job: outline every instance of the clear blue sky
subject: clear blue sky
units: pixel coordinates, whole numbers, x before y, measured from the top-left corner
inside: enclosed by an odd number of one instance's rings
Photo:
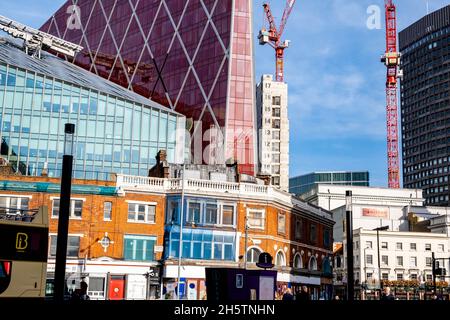
[[[289,86],[289,109],[291,132],[291,146],[290,150],[291,176],[313,171],[334,170],[368,170],[371,175],[371,184],[375,186],[387,186],[387,176],[384,79],[386,70],[378,60],[385,49],[384,30],[384,14],[382,18],[382,30],[369,30],[366,25],[368,16],[367,9],[370,5],[379,5],[383,11],[384,0],[297,0],[296,4],[283,37],[292,41],[291,46],[286,52],[286,66],[285,79]],[[15,0],[0,3],[0,14],[37,28],[66,1],[63,0]],[[263,0],[254,0],[254,22],[256,57],[256,73],[257,83],[262,74],[274,72],[275,65],[273,49],[268,46],[259,46],[255,36],[264,23],[262,6]],[[426,0],[396,0],[398,11],[398,22],[400,31],[427,13]],[[285,0],[269,0],[278,25],[282,16]],[[449,4],[450,0],[429,0],[430,12]]]

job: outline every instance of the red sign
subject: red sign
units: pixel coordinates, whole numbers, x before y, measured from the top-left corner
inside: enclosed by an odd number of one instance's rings
[[[362,211],[362,215],[364,216],[371,217],[375,217],[388,218],[388,210],[386,209],[377,209],[367,208],[363,208]]]

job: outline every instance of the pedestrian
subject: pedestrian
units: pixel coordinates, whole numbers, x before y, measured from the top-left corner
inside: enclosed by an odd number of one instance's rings
[[[300,293],[299,292],[295,300],[302,301],[309,301],[310,299],[309,293],[308,292],[308,288],[306,286],[302,286]]]
[[[340,298],[337,294],[334,298],[334,300],[340,300]]]
[[[395,300],[395,298],[393,294],[391,292],[390,286],[389,288],[388,286],[384,288],[384,292],[381,298],[381,300],[389,301],[394,300]]]
[[[294,295],[293,297],[292,290],[289,288],[287,288],[284,294],[283,293],[283,297],[282,300],[285,301],[293,301],[294,299]]]
[[[88,285],[84,280],[80,282],[80,300],[90,300],[90,298],[88,294],[87,293]]]
[[[74,301],[86,300],[90,300],[90,298],[87,293],[88,284],[87,286],[87,284],[83,279],[80,283],[80,288],[74,290],[73,294],[72,292],[71,300]]]

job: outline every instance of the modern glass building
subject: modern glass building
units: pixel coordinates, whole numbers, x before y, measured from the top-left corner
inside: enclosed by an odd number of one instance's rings
[[[449,198],[450,150],[450,4],[426,16],[400,32],[399,37],[400,48],[402,55],[402,66],[404,77],[401,83],[401,111],[402,133],[403,176],[403,184],[405,188],[417,188],[422,189],[426,204],[450,206]]]
[[[98,75],[108,79],[186,116],[188,120],[190,133],[200,133],[200,152],[194,149],[199,147],[193,143],[191,148],[194,154],[191,160],[195,163],[206,163],[202,151],[209,146],[218,160],[238,159],[242,173],[252,174],[255,170],[256,148],[256,133],[254,100],[255,94],[253,56],[252,13],[252,0],[193,0],[189,1],[171,0],[143,0],[139,1],[119,0],[68,0],[40,29],[81,46],[85,48],[75,59],[76,64]],[[205,134],[210,128],[221,129],[224,134],[223,141],[214,134]]]
[[[182,162],[183,157],[185,117],[156,103],[50,54],[43,52],[41,59],[34,58],[26,54],[16,42],[10,39],[2,39],[0,43],[0,121],[1,155],[8,160],[16,171],[26,175],[40,175],[46,166],[49,176],[59,176],[61,172],[65,123],[74,123],[76,127],[75,132],[74,177],[90,179],[109,179],[111,173],[125,173],[137,175],[148,175],[148,170],[155,162],[155,157],[159,149],[167,150],[169,162]]]
[[[308,192],[313,189],[315,185],[320,184],[344,185],[355,186],[369,186],[369,172],[365,171],[361,172],[332,172],[315,172],[308,174],[295,177],[289,179],[289,192],[297,195],[301,195]]]

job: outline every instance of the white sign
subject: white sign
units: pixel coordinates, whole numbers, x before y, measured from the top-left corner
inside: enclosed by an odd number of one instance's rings
[[[127,299],[132,300],[142,300],[146,299],[146,280],[145,276],[141,275],[128,275],[127,280]]]
[[[164,247],[162,246],[155,246],[154,249],[155,252],[163,252]]]

